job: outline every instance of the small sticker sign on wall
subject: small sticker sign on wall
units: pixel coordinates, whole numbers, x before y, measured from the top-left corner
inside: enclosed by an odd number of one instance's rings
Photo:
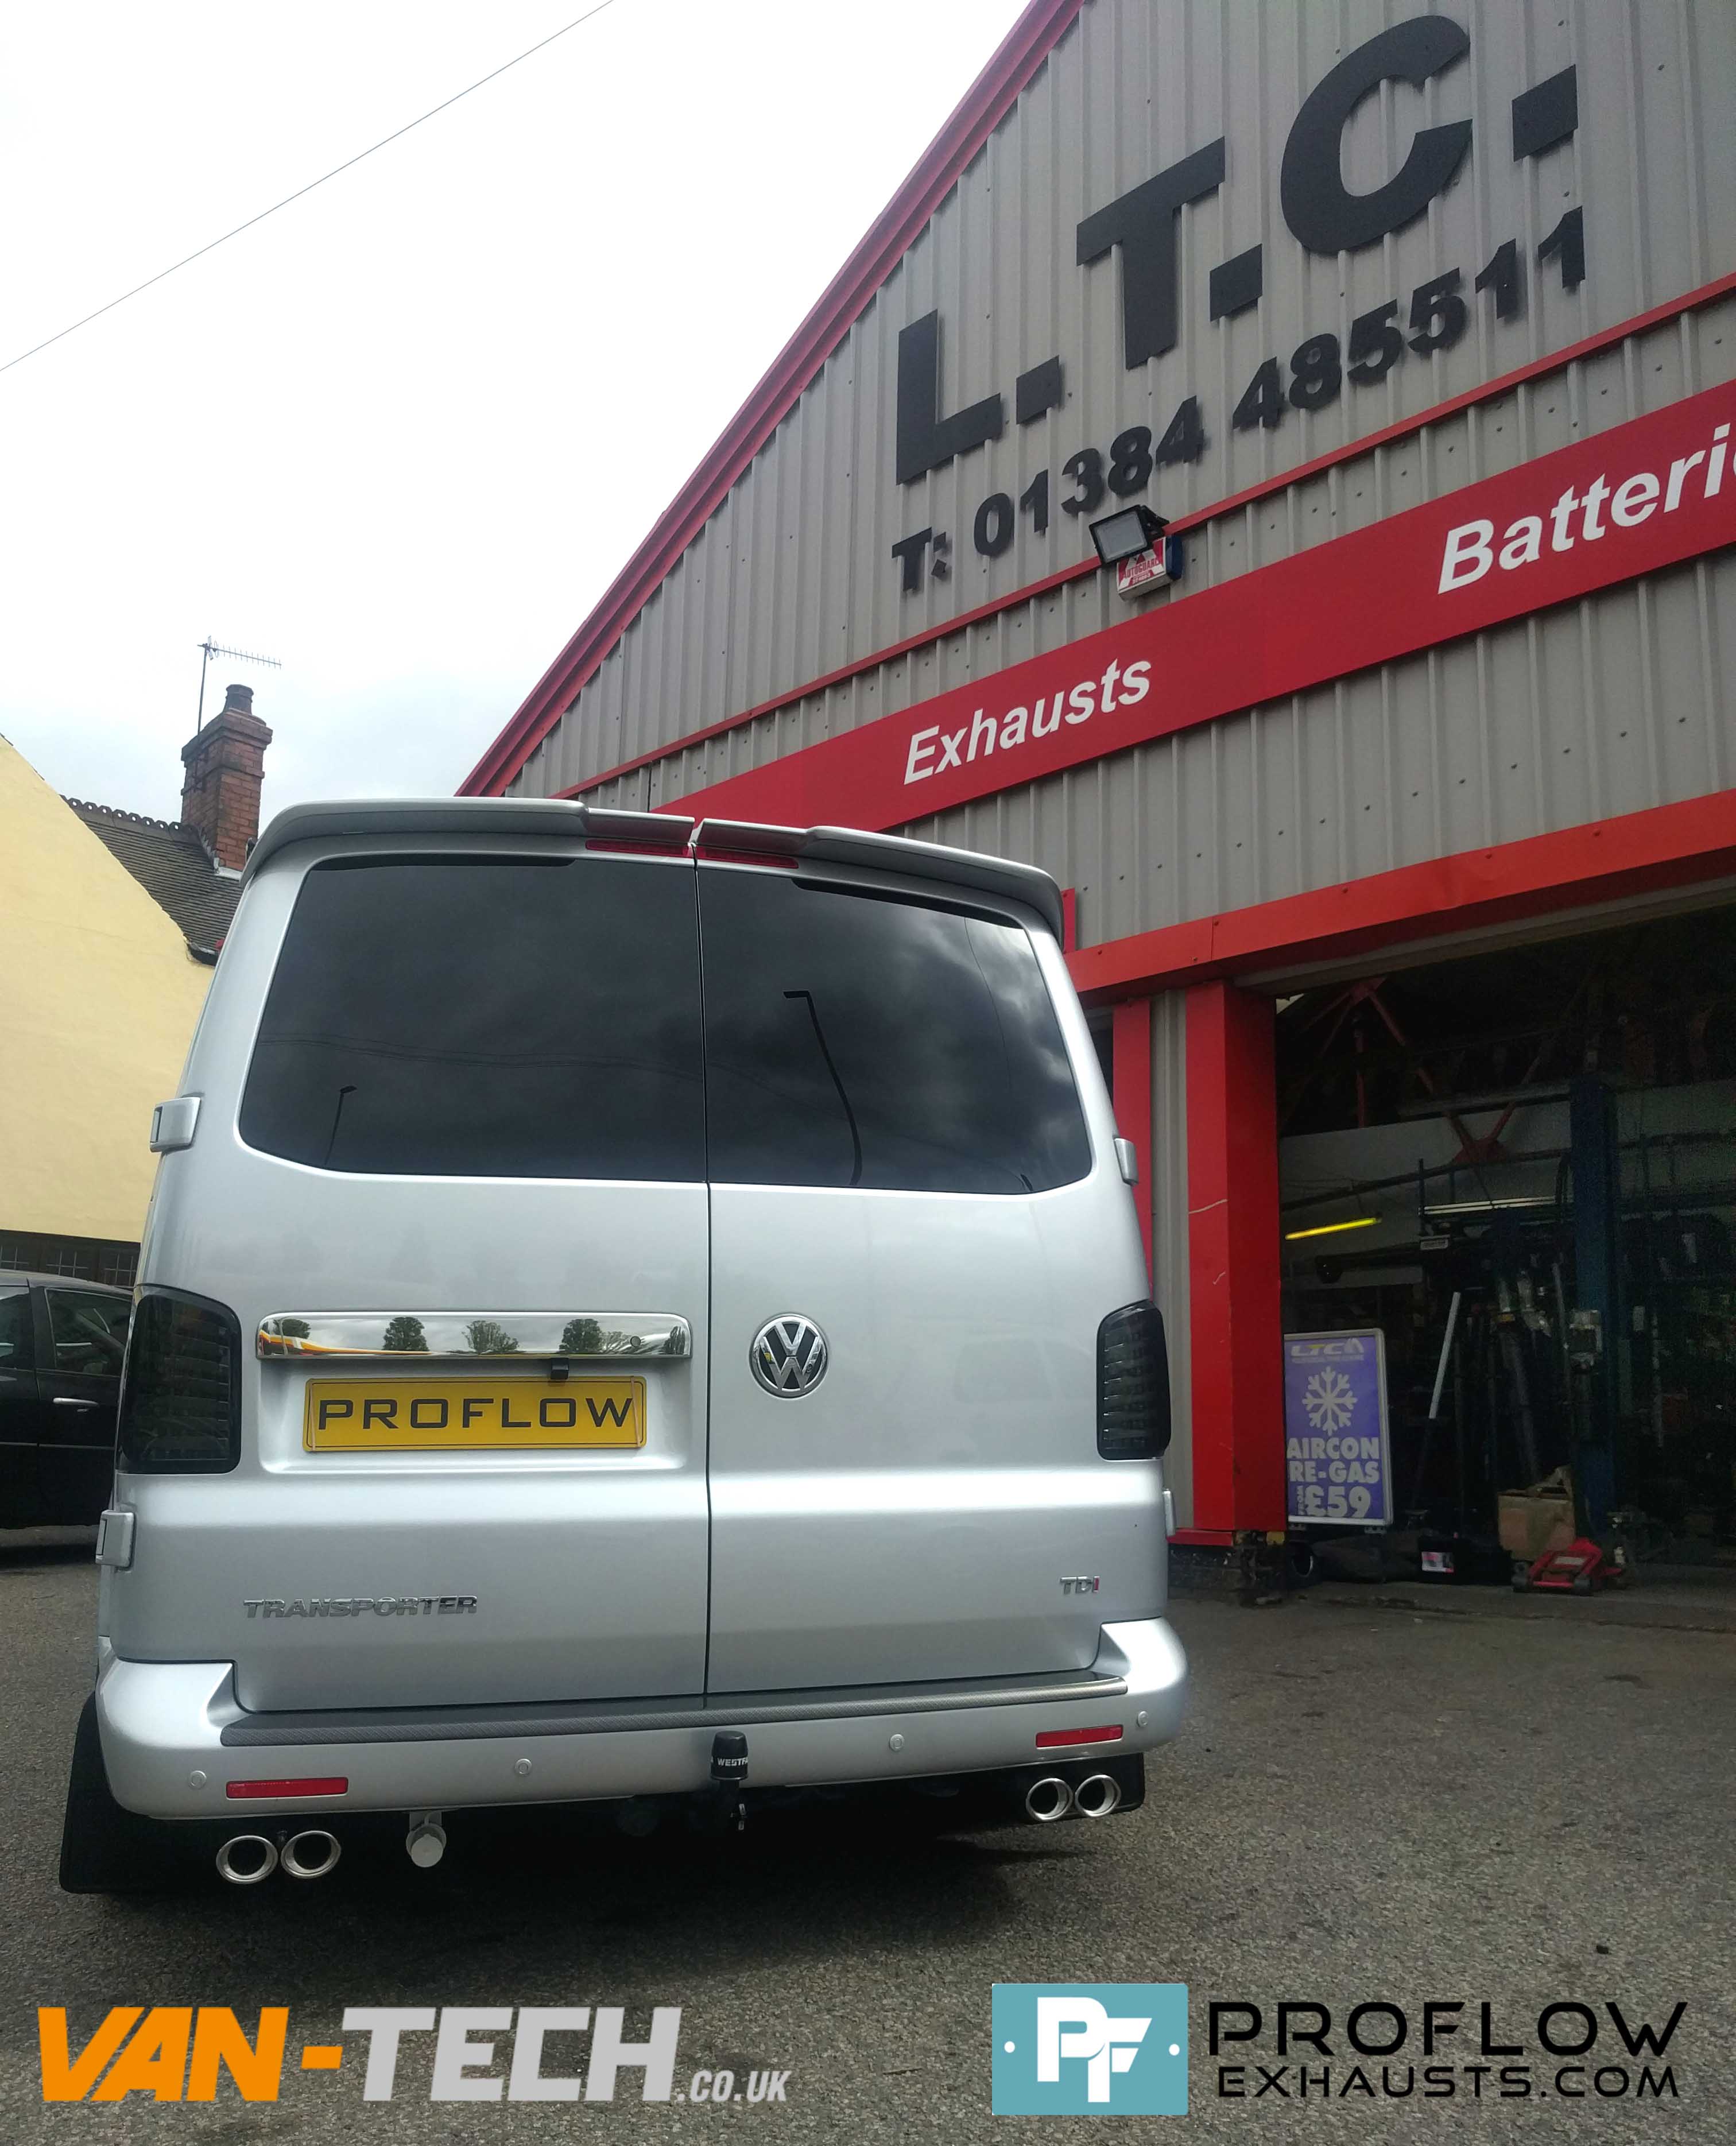
[[[1392,1523],[1391,1470],[1383,1332],[1378,1329],[1286,1335],[1284,1342],[1287,1514],[1290,1523],[1384,1529]]]

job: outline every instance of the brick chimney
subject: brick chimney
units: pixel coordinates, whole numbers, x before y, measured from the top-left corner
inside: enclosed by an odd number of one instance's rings
[[[182,749],[185,770],[180,820],[204,836],[222,865],[238,870],[245,864],[249,846],[258,832],[263,755],[274,734],[252,711],[252,688],[230,683],[222,710]]]

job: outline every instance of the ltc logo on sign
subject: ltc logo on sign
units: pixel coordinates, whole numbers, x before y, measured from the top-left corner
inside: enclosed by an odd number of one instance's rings
[[[1187,2113],[1187,1989],[1184,1984],[996,1984],[992,1992],[992,2113],[998,2114],[1180,2114]]]

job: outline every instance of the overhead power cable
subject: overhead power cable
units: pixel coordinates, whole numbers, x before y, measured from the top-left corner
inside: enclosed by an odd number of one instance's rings
[[[586,12],[435,107],[303,187],[42,342],[0,365],[0,372],[7,372],[138,295],[360,163],[601,13],[615,1],[599,0]]]

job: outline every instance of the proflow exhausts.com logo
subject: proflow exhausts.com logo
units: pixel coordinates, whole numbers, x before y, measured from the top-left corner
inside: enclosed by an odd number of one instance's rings
[[[992,2113],[998,2114],[1185,2114],[1188,2108],[1187,1986],[1184,1984],[995,1984],[992,1994]]]

